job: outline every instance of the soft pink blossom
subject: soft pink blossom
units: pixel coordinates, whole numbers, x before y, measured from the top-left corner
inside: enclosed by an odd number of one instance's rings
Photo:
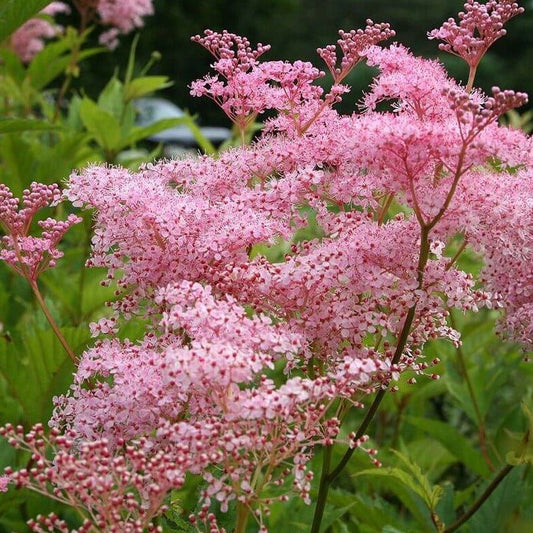
[[[13,33],[10,39],[10,46],[23,62],[29,62],[37,53],[43,49],[45,39],[49,39],[54,37],[62,31],[62,27],[54,23],[50,18],[59,13],[66,13],[70,12],[69,6],[63,2],[56,1],[51,3],[43,9],[40,13],[47,17],[37,18],[32,18],[21,26],[17,31]]]

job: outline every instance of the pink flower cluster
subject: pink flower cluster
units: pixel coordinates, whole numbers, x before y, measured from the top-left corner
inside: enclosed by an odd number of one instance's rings
[[[33,182],[27,190],[23,191],[22,208],[19,210],[19,200],[13,196],[9,188],[0,183],[0,227],[6,234],[0,240],[0,259],[5,261],[11,268],[31,282],[35,282],[43,271],[54,266],[56,262],[63,254],[57,247],[64,235],[72,225],[79,223],[82,219],[74,214],[69,215],[65,221],[59,221],[49,217],[36,223],[42,229],[40,237],[31,236],[30,232],[34,218],[39,211],[44,208],[57,205],[63,199],[62,193],[56,184],[49,185]]]
[[[37,53],[43,49],[45,39],[53,38],[61,32],[62,28],[51,20],[51,17],[59,13],[66,13],[70,12],[69,6],[63,2],[55,1],[46,6],[41,12],[42,17],[32,18],[24,24],[16,31],[12,35],[10,39],[10,46],[23,62],[29,62]]]
[[[92,16],[97,15],[99,23],[112,28],[100,35],[100,42],[112,49],[116,47],[118,43],[118,36],[121,34],[126,34],[144,25],[143,18],[153,14],[153,0],[73,0],[74,4],[79,11],[90,19]]]
[[[193,84],[193,92],[213,98],[239,126],[267,108],[279,112],[253,144],[223,151],[216,157],[198,156],[147,165],[137,173],[98,165],[72,174],[66,195],[76,205],[95,209],[95,230],[90,265],[107,268],[105,283],[118,286],[112,314],[92,326],[98,341],[82,355],[70,392],[57,399],[52,425],[57,453],[81,479],[93,480],[93,473],[86,470],[85,455],[96,449],[109,470],[117,461],[126,477],[120,484],[138,487],[137,505],[127,495],[121,505],[152,510],[133,473],[146,466],[144,482],[161,499],[164,491],[180,484],[187,473],[203,476],[202,510],[191,521],[219,532],[209,508],[216,501],[225,511],[232,501],[253,512],[261,531],[266,531],[262,513],[271,501],[264,493],[272,485],[283,500],[294,490],[308,502],[312,473],[306,468],[315,446],[337,443],[345,406],[361,407],[371,393],[391,385],[403,373],[434,375],[422,349],[429,339],[444,338],[457,345],[461,335],[448,324],[450,308],[475,311],[484,306],[503,308],[502,329],[527,347],[533,346],[532,264],[532,138],[497,124],[500,115],[528,100],[525,94],[494,88],[491,96],[467,90],[448,77],[441,64],[416,57],[401,45],[379,48],[375,43],[392,34],[388,26],[370,23],[365,30],[341,34],[341,67],[329,46],[321,52],[336,78],[334,89],[326,95],[313,84],[320,72],[308,63],[260,62],[265,45],[252,49],[248,40],[225,32],[193,38],[215,54],[218,75]],[[363,100],[363,114],[340,115],[332,107],[344,89],[337,83],[362,56],[380,71]],[[450,243],[458,238],[486,259],[481,279],[460,270]],[[102,516],[104,490],[115,491],[115,485],[95,489],[96,501],[86,499],[83,486],[68,488],[90,515]],[[140,318],[147,324],[144,337],[136,342],[116,338],[113,333],[128,320]],[[10,479],[33,486],[50,474],[47,464],[22,475],[8,472]],[[269,261],[269,246],[285,247],[286,256]],[[352,447],[360,446],[366,438],[350,434],[343,440]],[[5,192],[4,213],[15,213],[14,200]],[[53,477],[59,492],[71,478]]]
[[[95,23],[110,27],[100,35],[100,42],[113,50],[118,44],[118,38],[120,34],[125,34],[143,26],[143,18],[153,14],[152,0],[72,0],[72,3],[81,16],[83,30],[88,24]],[[12,49],[24,62],[29,62],[44,46],[44,40],[55,37],[64,29],[54,22],[52,17],[60,13],[70,13],[70,7],[63,1],[53,1],[40,12],[40,16],[30,19],[12,35],[9,42]]]
[[[278,129],[296,128],[301,133],[322,113],[334,103],[339,101],[342,94],[349,90],[346,86],[341,85],[341,81],[364,56],[363,51],[371,45],[395,36],[388,24],[376,24],[369,20],[364,30],[345,32],[341,31],[338,43],[342,51],[341,68],[336,68],[337,58],[334,44],[318,50],[334,77],[334,85],[322,101],[324,90],[312,83],[325,74],[307,62],[297,61],[293,63],[277,61],[260,63],[257,59],[271,48],[260,44],[254,50],[247,39],[225,31],[221,34],[207,29],[204,37],[197,35],[191,39],[202,45],[216,57],[213,67],[218,74],[214,76],[209,75],[191,84],[191,95],[196,96],[207,96],[217,103],[234,123],[243,131],[255,120],[256,116],[269,109],[276,109],[281,118],[274,123]]]
[[[506,34],[506,30],[502,26],[510,19],[524,11],[524,7],[519,7],[518,3],[511,0],[491,0],[485,3],[481,3],[475,0],[468,0],[464,5],[464,11],[459,13],[459,24],[452,18],[448,19],[439,29],[432,30],[428,35],[430,39],[438,39],[445,42],[438,46],[442,50],[454,54],[463,59],[472,67],[476,67],[490,46],[497,40]]]
[[[7,468],[9,480],[17,487],[28,487],[38,492],[47,493],[49,485],[54,486],[53,499],[72,506],[80,511],[88,511],[88,517],[78,530],[71,530],[66,523],[55,515],[41,516],[28,522],[29,530],[39,533],[56,531],[60,533],[87,533],[95,530],[113,533],[125,533],[162,532],[161,528],[153,525],[151,521],[156,515],[164,511],[164,498],[169,490],[182,487],[184,481],[182,470],[174,461],[176,455],[169,457],[162,450],[153,454],[145,438],[132,443],[119,443],[124,447],[121,456],[114,455],[106,441],[79,442],[73,433],[62,435],[53,429],[47,436],[42,425],[37,425],[26,435],[21,425],[15,428],[9,425],[0,429],[0,434],[7,438],[13,447],[31,452],[31,459],[28,468],[14,472]]]

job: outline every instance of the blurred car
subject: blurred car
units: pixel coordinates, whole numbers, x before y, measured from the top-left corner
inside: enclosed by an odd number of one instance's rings
[[[148,126],[162,119],[177,118],[183,118],[187,116],[184,111],[172,102],[163,98],[155,97],[153,98],[141,98],[136,100],[135,103],[138,113],[136,124],[142,127]],[[167,151],[167,147],[175,146],[185,148],[198,146],[198,142],[190,127],[185,124],[166,129],[148,137],[149,141],[165,144],[165,151]],[[232,133],[230,129],[222,127],[198,127],[201,135],[215,145],[219,145],[231,137]]]

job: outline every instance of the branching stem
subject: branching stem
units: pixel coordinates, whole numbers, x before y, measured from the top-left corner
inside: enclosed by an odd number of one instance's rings
[[[39,305],[51,327],[61,344],[74,364],[77,365],[78,361],[72,349],[66,340],[61,331],[59,327],[53,318],[43,298],[38,286],[37,281],[33,280],[29,280],[30,285]]]

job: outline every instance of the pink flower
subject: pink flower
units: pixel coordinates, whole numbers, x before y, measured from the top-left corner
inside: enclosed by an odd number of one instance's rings
[[[59,13],[66,13],[70,12],[70,7],[63,2],[52,2],[39,13],[47,17],[31,19],[21,26],[10,38],[10,46],[23,62],[29,62],[37,53],[43,49],[45,39],[49,39],[54,37],[62,31],[62,27],[54,23],[50,18]]]
[[[505,35],[506,31],[502,26],[510,19],[524,11],[524,7],[519,7],[517,2],[510,0],[491,0],[483,4],[474,0],[468,0],[464,5],[465,12],[459,12],[459,24],[452,18],[448,19],[439,29],[432,30],[428,35],[430,39],[438,39],[445,42],[439,45],[439,49],[461,57],[472,67],[476,67],[490,46],[501,37]]]
[[[5,476],[0,476],[0,492],[7,492],[8,488],[8,484],[11,482],[11,478],[8,476],[7,476],[3,475]]]
[[[5,261],[18,273],[30,281],[36,281],[40,274],[46,269],[54,266],[56,262],[64,254],[57,248],[64,235],[72,225],[81,222],[81,218],[73,214],[69,215],[65,221],[60,221],[50,218],[36,222],[42,231],[40,238],[29,235],[31,224],[37,212],[44,208],[57,205],[62,199],[62,193],[56,184],[48,185],[32,182],[29,189],[23,191],[22,208],[19,210],[19,201],[14,197],[7,186],[0,184],[0,226],[6,233],[0,240],[0,259]]]

